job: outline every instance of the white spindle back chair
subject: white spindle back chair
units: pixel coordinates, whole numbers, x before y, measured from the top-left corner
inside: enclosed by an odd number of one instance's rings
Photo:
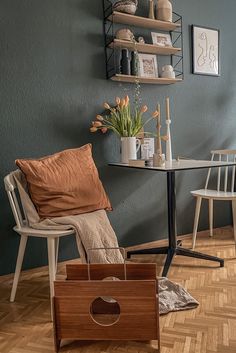
[[[227,200],[232,202],[232,208],[233,220],[234,232],[235,244],[236,242],[236,192],[234,192],[235,182],[235,166],[230,167],[218,167],[216,189],[209,189],[208,186],[210,181],[211,173],[211,167],[208,172],[204,189],[197,190],[190,192],[196,199],[196,206],[194,222],[193,233],[193,241],[192,246],[194,250],[196,243],[196,238],[198,226],[200,211],[202,199],[207,199],[209,203],[209,220],[210,236],[213,236],[213,200],[219,200],[223,201]],[[211,158],[212,162],[216,157],[219,161],[236,162],[236,150],[231,150],[227,149],[225,150],[215,150],[211,151]],[[222,173],[223,175],[223,181],[222,178]]]
[[[12,211],[15,219],[16,225],[13,229],[20,235],[20,242],[17,259],[14,277],[13,284],[10,297],[10,301],[14,303],[17,288],[27,242],[29,236],[35,237],[39,237],[47,239],[48,257],[49,271],[50,293],[50,298],[54,297],[54,287],[53,283],[55,279],[56,273],[58,255],[59,241],[60,237],[74,234],[74,230],[43,230],[35,229],[30,227],[22,204],[19,204],[16,191],[17,191],[17,187],[16,183],[14,179],[14,173],[19,173],[19,171],[15,171],[6,176],[4,179],[5,188],[7,193]]]

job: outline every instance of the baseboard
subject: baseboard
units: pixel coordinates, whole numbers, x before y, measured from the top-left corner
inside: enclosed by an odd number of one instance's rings
[[[161,239],[163,240],[151,241],[153,242],[144,243],[128,247],[126,247],[127,252],[128,251],[146,249],[156,247],[166,246],[167,244],[167,239]],[[227,226],[216,228],[214,228],[214,233],[219,233],[226,230],[230,230],[233,231],[232,226],[229,225]],[[181,240],[192,239],[192,233],[188,234],[178,236],[178,239]],[[199,238],[200,235],[201,236],[205,236],[209,234],[209,230],[204,230],[197,233]]]

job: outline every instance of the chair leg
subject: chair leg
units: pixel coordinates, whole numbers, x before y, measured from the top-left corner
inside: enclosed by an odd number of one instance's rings
[[[22,266],[25,250],[27,242],[28,236],[25,236],[21,235],[20,243],[18,253],[15,271],[13,283],[10,298],[10,302],[14,302],[17,288],[20,274]]]
[[[209,223],[210,235],[212,238],[213,234],[213,199],[209,199]]]
[[[54,282],[56,273],[55,258],[55,238],[47,238],[48,254],[49,275],[50,291],[51,310],[51,316],[53,316],[53,302],[52,298],[54,297]]]
[[[235,251],[236,249],[236,201],[232,201],[232,207],[233,223],[234,237],[235,241]]]
[[[55,275],[57,272],[57,266],[58,260],[59,244],[59,239],[61,238],[57,237],[59,238],[55,238]]]
[[[192,249],[194,249],[196,244],[196,237],[198,228],[199,218],[201,206],[202,199],[201,197],[197,197],[196,202],[195,216],[194,221],[193,233],[192,242]]]

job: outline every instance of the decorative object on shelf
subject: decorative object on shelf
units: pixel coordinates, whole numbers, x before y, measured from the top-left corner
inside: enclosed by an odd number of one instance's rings
[[[149,16],[147,16],[151,19],[155,19],[154,8],[154,0],[149,0]]]
[[[139,52],[138,56],[139,60],[139,75],[142,77],[149,77],[147,78],[154,77],[158,77],[158,71],[157,60],[156,55],[148,54],[140,54]]]
[[[154,118],[155,111],[150,118],[144,121],[143,114],[147,112],[148,108],[145,104],[140,109],[137,101],[133,111],[131,111],[131,107],[128,95],[127,97],[120,99],[118,96],[116,99],[116,103],[115,107],[111,107],[108,103],[104,103],[104,107],[110,114],[103,116],[97,114],[96,121],[92,121],[92,127],[90,128],[90,132],[96,132],[100,130],[101,132],[105,133],[110,130],[117,134],[121,138],[121,157],[123,163],[128,163],[129,159],[137,159],[137,151],[140,147],[136,146],[136,137],[146,125],[149,122]]]
[[[121,28],[123,29],[119,29],[116,33],[115,38],[116,36],[116,39],[128,41],[132,41],[133,42],[135,40],[133,32],[130,29],[126,28]]]
[[[168,0],[158,0],[157,12],[156,16],[158,20],[169,22],[172,22],[172,5],[170,1]]]
[[[141,159],[148,160],[152,158],[155,151],[154,137],[144,137],[142,141],[141,148]]]
[[[172,162],[172,152],[171,139],[170,126],[171,122],[170,117],[170,110],[169,97],[167,97],[166,100],[166,120],[167,130],[166,134],[167,138],[166,143],[166,161],[168,162]]]
[[[172,43],[170,34],[165,33],[161,33],[151,32],[152,39],[153,43],[153,45],[156,45],[162,47],[172,47]]]
[[[220,76],[220,72],[219,63],[220,60],[219,55],[219,43],[220,31],[217,29],[192,25],[192,31],[193,65],[192,70],[193,74],[207,75],[212,76]]]
[[[121,56],[120,66],[120,70],[121,74],[128,75],[132,74],[131,73],[131,69],[130,64],[129,52],[128,49],[122,49]]]
[[[167,78],[174,79],[175,77],[175,73],[173,68],[172,65],[165,65],[162,67],[162,71],[161,76],[163,78]]]
[[[113,11],[116,11],[126,13],[133,15],[136,13],[137,8],[138,4],[138,0],[120,0],[122,1],[117,1],[113,6]]]
[[[138,43],[143,44],[145,44],[145,41],[143,37],[141,36],[139,37],[138,38]]]
[[[121,137],[121,162],[124,163],[129,163],[129,160],[137,160],[137,152],[139,151],[141,144],[140,140],[135,137]]]
[[[138,55],[137,51],[133,51],[132,53],[131,51],[131,75],[138,76],[139,72],[139,64]]]

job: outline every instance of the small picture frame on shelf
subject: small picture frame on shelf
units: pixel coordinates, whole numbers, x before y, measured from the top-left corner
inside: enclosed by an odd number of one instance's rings
[[[152,39],[153,45],[156,45],[162,47],[172,47],[172,43],[170,34],[162,33],[151,32]]]
[[[219,48],[220,34],[220,30],[201,26],[192,25],[192,72],[193,74],[213,76],[220,76],[220,52]]]
[[[139,76],[144,77],[150,77],[157,78],[158,76],[158,70],[157,59],[156,55],[148,54],[140,54],[139,52],[138,56],[139,66]]]

